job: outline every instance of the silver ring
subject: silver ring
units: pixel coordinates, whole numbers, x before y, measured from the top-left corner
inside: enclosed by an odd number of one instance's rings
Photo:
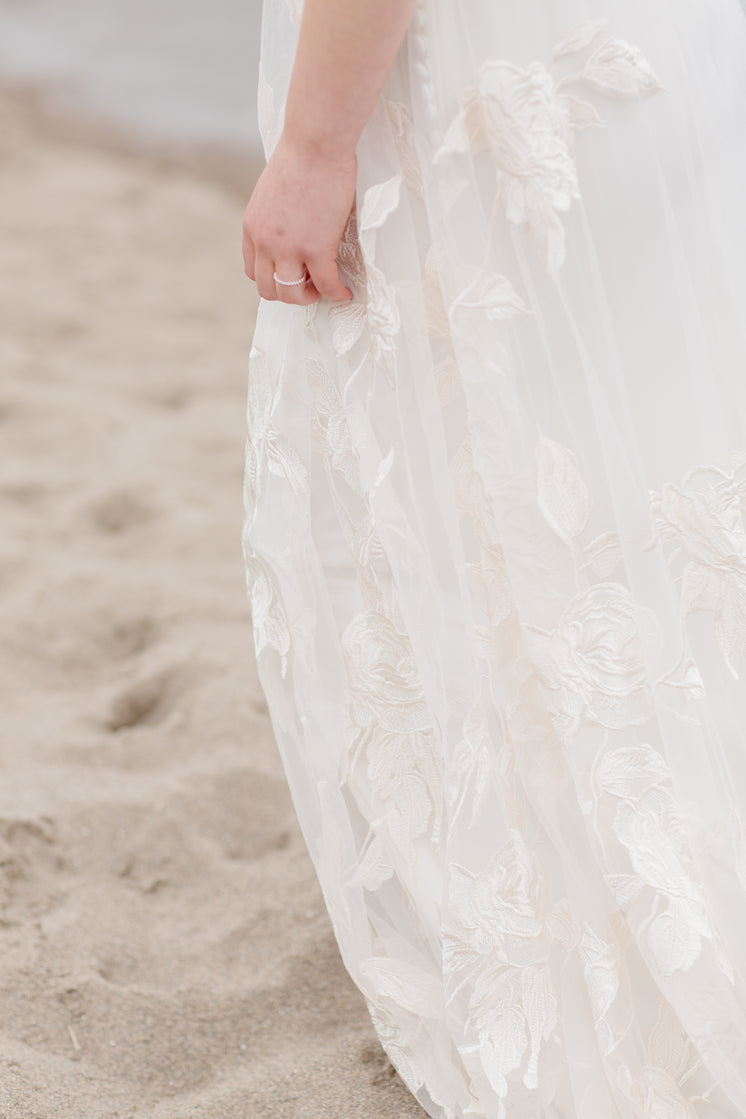
[[[274,281],[282,286],[294,286],[306,282],[311,277],[306,273],[299,279],[292,281],[284,281],[278,278],[276,271],[273,274]]]

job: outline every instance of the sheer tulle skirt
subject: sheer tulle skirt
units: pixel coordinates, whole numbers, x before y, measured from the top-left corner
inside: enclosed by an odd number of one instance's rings
[[[258,666],[293,796],[346,965],[364,994],[383,1045],[408,1086],[433,1117],[729,1117],[746,1115],[746,67],[746,20],[737,0],[422,0],[358,149],[358,194],[338,258],[355,301],[302,308],[262,301],[250,358],[245,548]],[[300,13],[299,4],[265,0],[259,93],[260,123],[268,155],[279,134]]]

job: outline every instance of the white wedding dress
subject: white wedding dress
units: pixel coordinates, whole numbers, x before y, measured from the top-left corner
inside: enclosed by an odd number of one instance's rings
[[[357,196],[337,259],[355,298],[350,304],[261,302],[250,359],[245,552],[259,672],[298,814],[344,958],[392,1062],[429,1115],[442,1119],[735,1119],[746,1115],[746,16],[736,0],[421,0],[359,147]],[[258,115],[268,156],[279,135],[300,17],[299,0],[264,0]]]

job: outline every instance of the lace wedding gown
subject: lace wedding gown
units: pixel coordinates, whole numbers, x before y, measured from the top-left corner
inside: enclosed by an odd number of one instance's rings
[[[350,304],[261,302],[250,358],[245,553],[259,671],[298,814],[344,957],[391,1061],[427,1112],[438,1119],[684,1119],[746,1116],[746,19],[738,0],[421,0],[360,144],[357,196],[337,259],[355,298]],[[267,155],[278,138],[301,12],[298,0],[265,0],[258,113]]]

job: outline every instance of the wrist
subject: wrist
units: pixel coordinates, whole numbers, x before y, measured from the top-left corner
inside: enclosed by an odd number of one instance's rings
[[[324,128],[314,128],[307,116],[286,111],[281,139],[285,145],[301,158],[345,166],[355,162],[358,136],[346,133],[341,129],[332,131]]]

